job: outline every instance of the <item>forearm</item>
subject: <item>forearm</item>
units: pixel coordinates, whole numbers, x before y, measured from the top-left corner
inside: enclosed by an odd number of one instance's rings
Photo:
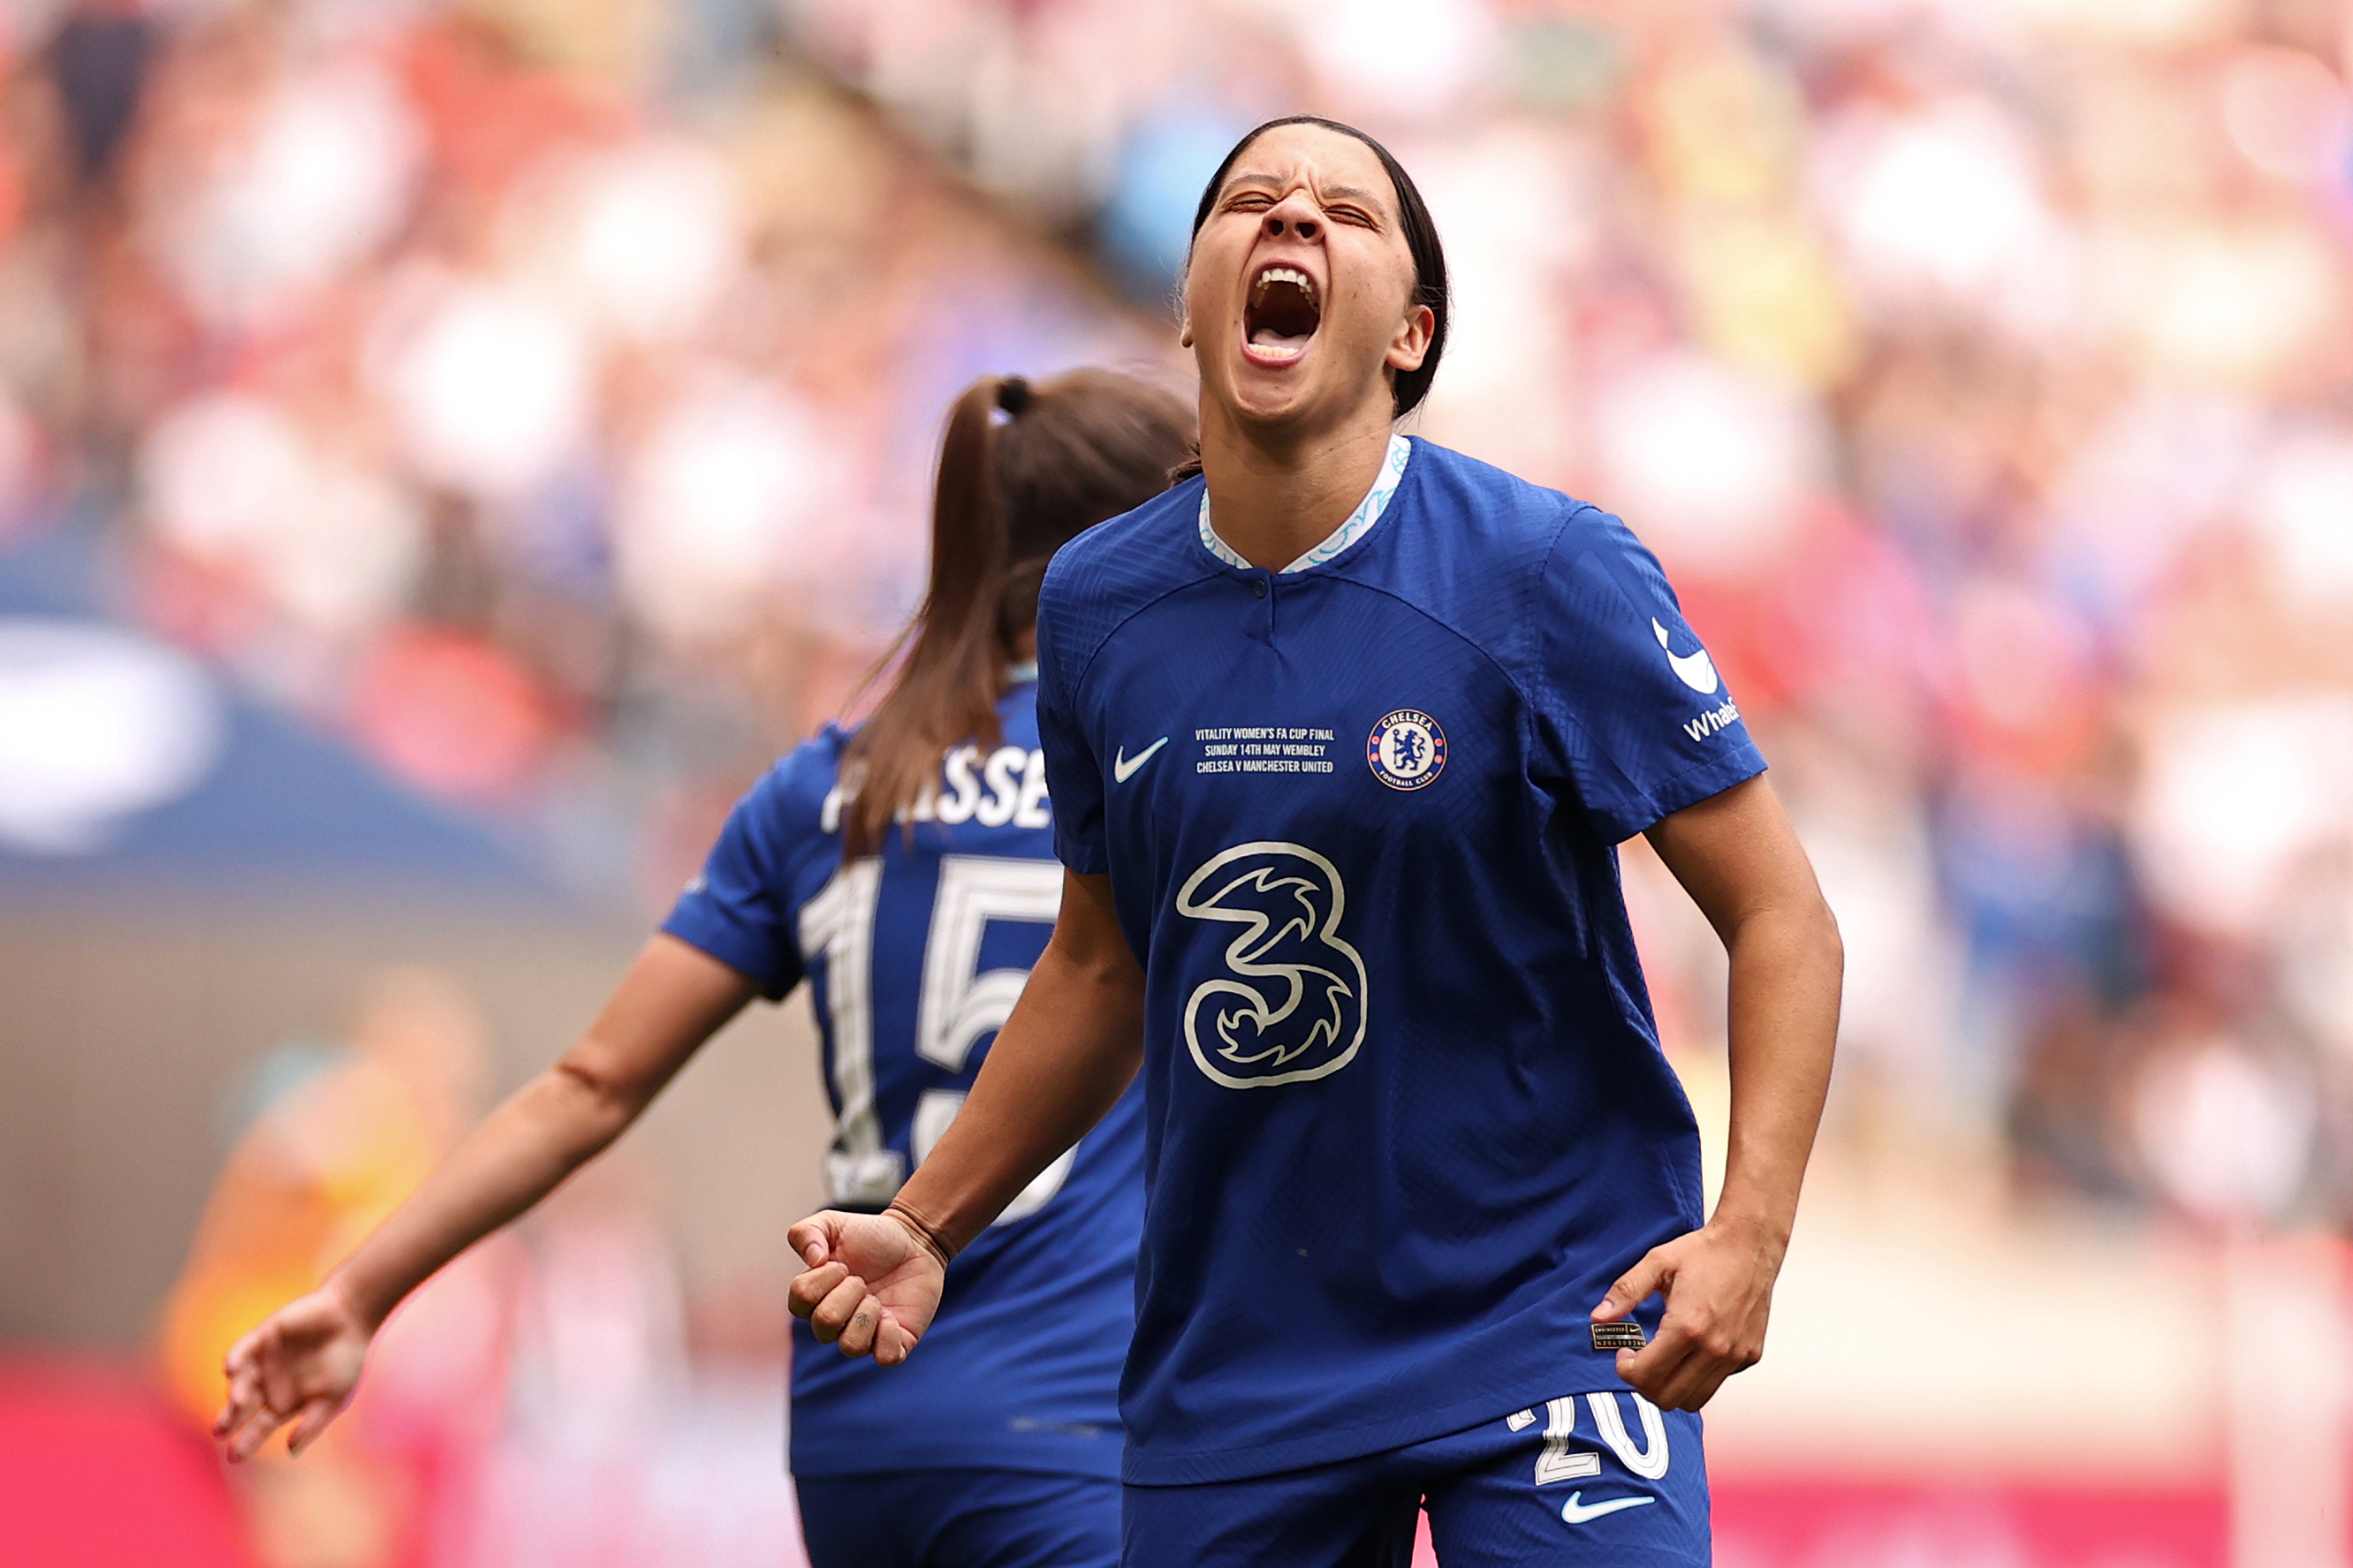
[[[560,1061],[516,1091],[465,1138],[418,1189],[332,1273],[330,1282],[371,1328],[428,1277],[483,1237],[519,1216],[623,1131],[709,1037],[742,1008],[756,990],[751,979],[673,937],[659,935],[643,948],[592,1026]]]
[[[898,1195],[897,1205],[910,1212],[950,1254],[969,1243],[1042,1171],[1103,1119],[1134,1079],[1142,1055],[1142,976],[1132,962],[1112,954],[1092,960],[1049,946],[988,1056],[953,1125]]]
[[[427,1279],[479,1240],[522,1215],[621,1132],[636,1111],[561,1064],[538,1075],[502,1103],[457,1146],[424,1183],[331,1274],[328,1285],[342,1293],[363,1321],[374,1327]]]
[[[1713,1224],[1753,1229],[1778,1258],[1790,1233],[1803,1176],[1828,1090],[1836,1032],[1843,959],[1836,926],[1826,906],[1817,903],[1759,911],[1744,921],[1727,942],[1730,963],[1728,1008],[1731,1106],[1725,1182]]]

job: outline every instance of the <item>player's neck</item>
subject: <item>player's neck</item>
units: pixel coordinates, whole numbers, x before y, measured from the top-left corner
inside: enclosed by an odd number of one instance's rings
[[[1314,548],[1345,522],[1379,475],[1393,425],[1385,396],[1335,425],[1301,431],[1245,427],[1225,410],[1203,406],[1201,463],[1209,492],[1212,527],[1226,544],[1255,566],[1279,571]]]

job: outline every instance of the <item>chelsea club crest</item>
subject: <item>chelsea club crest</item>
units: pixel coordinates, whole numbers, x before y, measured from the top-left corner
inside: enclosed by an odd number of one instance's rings
[[[1418,790],[1435,781],[1445,765],[1447,743],[1443,731],[1435,720],[1419,710],[1401,710],[1389,712],[1374,726],[1367,742],[1366,759],[1371,772],[1385,785],[1401,791]]]

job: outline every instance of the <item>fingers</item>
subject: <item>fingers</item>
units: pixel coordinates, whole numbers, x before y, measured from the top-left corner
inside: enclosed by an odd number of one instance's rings
[[[1621,1379],[1660,1408],[1698,1411],[1717,1391],[1727,1378],[1761,1360],[1758,1350],[1710,1325],[1696,1325],[1677,1319],[1672,1310],[1651,1345],[1641,1352],[1620,1352],[1617,1367]]]
[[[900,1321],[896,1316],[886,1310],[881,1326],[877,1333],[874,1350],[874,1359],[879,1365],[887,1367],[902,1364],[920,1337]]]
[[[816,1310],[849,1275],[848,1266],[838,1262],[831,1262],[812,1268],[796,1278],[788,1292],[788,1307],[795,1317],[813,1322]]]
[[[1697,1412],[1711,1399],[1727,1379],[1761,1361],[1761,1345],[1722,1333],[1696,1335],[1693,1352],[1677,1373],[1664,1381],[1660,1396],[1653,1400],[1663,1407]]]
[[[1690,1336],[1671,1313],[1649,1345],[1640,1352],[1620,1351],[1616,1358],[1619,1375],[1631,1388],[1662,1408],[1671,1408],[1664,1393],[1682,1371],[1695,1348]]]
[[[856,1357],[877,1352],[888,1346],[888,1356],[877,1355],[881,1364],[892,1365],[903,1362],[916,1337],[896,1321],[861,1279],[848,1275],[844,1275],[810,1311],[807,1320],[819,1343],[836,1343],[845,1356]]]
[[[840,1334],[839,1347],[844,1355],[854,1357],[869,1354],[873,1351],[879,1334],[885,1323],[888,1314],[879,1299],[870,1293],[858,1301]]]
[[[258,1379],[248,1368],[231,1366],[224,1405],[213,1426],[212,1434],[216,1440],[224,1437],[259,1406],[260,1397]]]
[[[214,1425],[213,1436],[223,1441],[266,1405],[259,1363],[268,1343],[271,1325],[267,1323],[238,1339],[224,1358],[224,1372],[228,1384],[225,1403]]]
[[[1739,1365],[1723,1364],[1703,1374],[1689,1390],[1683,1393],[1676,1404],[1671,1407],[1696,1413],[1703,1408],[1729,1377],[1741,1369]]]
[[[819,1343],[833,1343],[839,1341],[862,1305],[872,1299],[863,1279],[850,1275],[840,1265],[829,1265],[826,1269],[814,1271],[804,1279],[832,1278],[834,1282],[815,1303],[807,1317]],[[871,1326],[870,1322],[866,1333],[871,1340]]]
[[[846,1356],[874,1355],[881,1365],[899,1365],[913,1349],[939,1300],[942,1268],[937,1251],[923,1243],[902,1219],[827,1212],[791,1226],[787,1238],[806,1266],[788,1289],[788,1303],[793,1315],[807,1322],[819,1343],[837,1344]]]
[[[282,1310],[234,1344],[223,1362],[228,1385],[226,1402],[213,1426],[227,1458],[239,1463],[254,1456],[278,1429],[292,1422],[289,1451],[303,1451],[339,1412],[350,1394],[350,1380],[336,1373],[318,1330],[303,1321],[302,1301]]]
[[[834,1223],[838,1217],[828,1211],[809,1217],[792,1226],[787,1232],[788,1244],[797,1258],[813,1269],[826,1263],[831,1255],[837,1226]]]
[[[260,1343],[269,1325],[266,1322],[238,1338],[224,1355],[223,1373],[233,1380],[242,1372],[249,1372],[253,1364]]]
[[[1666,1285],[1673,1271],[1672,1262],[1663,1255],[1663,1248],[1653,1248],[1610,1287],[1600,1304],[1590,1314],[1594,1321],[1611,1321],[1622,1317]]]
[[[226,1457],[232,1462],[242,1462],[259,1450],[271,1434],[282,1424],[283,1418],[265,1405],[259,1405],[244,1415],[225,1437]]]
[[[838,1344],[843,1354],[855,1357],[885,1351],[879,1358],[885,1366],[900,1363],[916,1338],[895,1321],[860,1277],[849,1275],[844,1266],[834,1264],[803,1276],[793,1287],[792,1310],[808,1321],[818,1342]]]
[[[289,1454],[299,1456],[314,1441],[339,1412],[341,1405],[333,1400],[322,1396],[311,1400],[303,1405],[289,1436],[288,1448]]]

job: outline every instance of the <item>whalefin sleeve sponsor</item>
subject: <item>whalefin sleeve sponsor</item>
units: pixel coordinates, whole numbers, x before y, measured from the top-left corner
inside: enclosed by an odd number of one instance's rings
[[[1587,506],[1571,516],[1553,545],[1537,598],[1539,659],[1533,707],[1556,784],[1603,840],[1616,843],[1648,828],[1661,818],[1764,771],[1764,764],[1711,656],[1691,626],[1656,560],[1620,519]]]

